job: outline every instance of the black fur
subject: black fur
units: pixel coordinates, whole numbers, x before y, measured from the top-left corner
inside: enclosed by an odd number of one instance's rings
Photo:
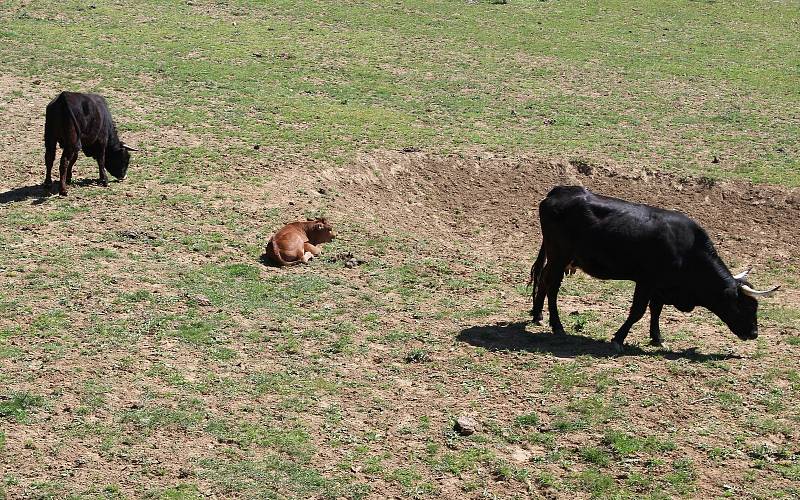
[[[66,92],[62,92],[46,107],[45,128],[44,136],[46,172],[45,185],[49,186],[52,182],[51,173],[57,145],[63,148],[60,168],[61,194],[66,194],[66,186],[71,180],[72,166],[77,158],[78,151],[82,151],[86,156],[94,158],[98,162],[100,182],[107,184],[106,170],[118,179],[124,179],[127,174],[130,158],[130,153],[119,139],[113,119],[104,98],[100,95]]]
[[[663,305],[673,305],[682,311],[689,312],[697,305],[711,310],[741,339],[757,338],[757,300],[742,292],[740,285],[719,257],[706,232],[693,220],[681,213],[594,194],[582,187],[560,186],[551,190],[538,207],[543,238],[541,249],[531,272],[531,279],[534,283],[532,315],[536,321],[541,320],[545,294],[547,295],[551,326],[555,332],[563,332],[557,309],[557,295],[566,266],[572,263],[590,275],[602,279],[630,280],[636,283],[632,307],[626,321],[615,334],[614,339],[621,346],[632,325],[641,318],[649,304],[651,311],[651,341],[655,344],[662,343],[657,321]]]

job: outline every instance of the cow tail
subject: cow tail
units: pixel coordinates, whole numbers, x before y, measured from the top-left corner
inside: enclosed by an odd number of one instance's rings
[[[49,105],[46,111],[44,133],[44,141],[46,158],[50,157],[54,158],[58,140],[54,128],[58,126],[58,119],[53,117],[54,113],[51,109]],[[57,98],[57,103],[63,106],[65,105],[63,94]]]
[[[75,136],[77,140],[76,145],[76,150],[80,150],[82,148],[81,139],[81,131],[78,122],[65,98],[63,99],[64,106],[71,121],[75,132]]]
[[[546,255],[544,241],[543,240],[536,259],[531,269],[530,277],[526,287],[532,287],[532,296],[535,296],[542,271],[546,261]]]
[[[45,155],[46,161],[53,161],[55,157],[57,144],[57,140],[52,129],[53,125],[51,121],[46,116],[44,131],[44,135]]]

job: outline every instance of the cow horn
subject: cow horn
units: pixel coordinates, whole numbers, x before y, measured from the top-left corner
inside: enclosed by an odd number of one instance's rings
[[[123,143],[122,146],[125,149],[131,151],[140,151],[136,148],[134,148],[128,145]]]
[[[747,295],[751,297],[756,299],[761,298],[768,297],[774,294],[780,287],[780,285],[777,285],[769,289],[770,290],[760,291],[756,290],[745,284],[740,285],[743,292]]]
[[[739,274],[732,276],[736,280],[741,280],[745,279],[752,269],[752,265]]]

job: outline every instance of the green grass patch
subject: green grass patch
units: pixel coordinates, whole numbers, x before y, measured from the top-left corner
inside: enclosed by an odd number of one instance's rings
[[[576,386],[584,384],[587,379],[587,375],[577,362],[566,362],[556,364],[548,370],[544,377],[543,384],[545,388],[549,391],[557,389],[565,390],[569,390]]]
[[[145,499],[156,500],[200,500],[204,498],[196,485],[192,484],[181,484],[174,486],[159,490],[149,492],[145,494]],[[124,498],[120,492],[119,498]],[[107,491],[103,493],[111,493],[111,491]]]
[[[610,463],[610,459],[607,453],[603,450],[599,448],[593,447],[584,447],[579,450],[579,454],[582,459],[587,462],[594,464],[598,466],[605,466]]]
[[[230,264],[226,265],[210,265],[185,274],[178,285],[190,295],[204,295],[216,306],[235,308],[241,314],[250,315],[256,311],[262,310],[271,313],[274,317],[279,318],[301,313],[300,304],[307,305],[330,287],[330,283],[324,276],[308,274],[286,274],[272,275],[262,278],[260,274],[260,268],[255,264]]]
[[[27,421],[31,411],[44,405],[44,397],[33,394],[29,392],[17,392],[0,398],[0,417],[19,422]]]
[[[518,416],[515,420],[515,424],[521,427],[535,427],[539,425],[540,421],[539,414],[532,412],[530,413]]]
[[[110,99],[123,131],[178,127],[192,134],[242,141],[229,147],[241,155],[255,155],[252,144],[266,144],[287,159],[297,154],[343,162],[360,151],[414,146],[444,154],[477,146],[491,151],[536,151],[548,155],[599,156],[632,164],[644,163],[699,173],[710,177],[733,176],[797,186],[800,182],[798,160],[793,148],[799,125],[790,111],[799,105],[793,78],[798,62],[792,3],[655,2],[646,9],[625,1],[604,5],[552,5],[547,2],[460,2],[356,3],[306,0],[290,3],[233,2],[165,5],[151,0],[121,5],[97,1],[89,17],[77,3],[54,18],[47,4],[11,3],[0,15],[0,61],[10,73],[22,76],[45,75],[58,87],[72,81],[93,81],[88,89],[123,94],[146,112]],[[196,168],[210,168],[219,163],[219,152],[206,145],[179,145],[160,153],[166,182],[187,183]],[[159,11],[158,23],[129,21],[139,12]]]
[[[311,497],[334,498],[340,497],[353,498],[362,498],[369,493],[369,486],[352,482],[344,478],[328,478],[313,467],[274,455],[267,455],[257,459],[232,456],[229,460],[215,459],[202,459],[199,464],[200,471],[198,476],[214,484],[226,495],[243,496],[253,498],[307,498]]]
[[[307,431],[299,427],[286,429],[275,427],[270,427],[261,423],[234,422],[215,420],[207,425],[206,430],[221,442],[231,444],[235,444],[246,449],[252,445],[307,459],[313,454],[314,449]]]
[[[604,436],[603,441],[614,453],[620,456],[626,456],[636,454],[642,452],[652,453],[672,451],[677,447],[672,441],[666,440],[662,440],[654,436],[642,437],[634,436],[618,431],[607,431]]]

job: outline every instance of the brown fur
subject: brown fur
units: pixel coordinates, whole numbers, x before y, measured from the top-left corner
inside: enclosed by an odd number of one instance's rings
[[[322,252],[321,244],[329,242],[336,237],[331,226],[324,217],[313,220],[300,221],[287,224],[276,233],[269,241],[265,250],[266,256],[276,264],[282,266],[307,263]]]

